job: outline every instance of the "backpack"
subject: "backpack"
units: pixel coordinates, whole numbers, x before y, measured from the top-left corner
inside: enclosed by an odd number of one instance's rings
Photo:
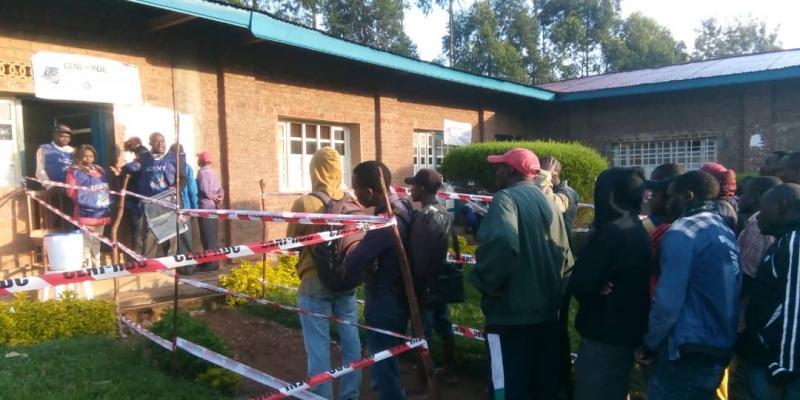
[[[407,237],[404,244],[410,262],[415,291],[422,305],[429,300],[434,280],[443,270],[446,260],[452,223],[449,213],[442,205],[436,204],[417,210],[412,213]],[[408,199],[403,200],[408,210],[413,210]]]
[[[315,245],[310,247],[312,257],[320,280],[324,286],[334,292],[341,292],[351,290],[363,283],[364,276],[356,277],[348,276],[345,263],[346,256],[363,238],[367,232],[359,232],[331,241]],[[325,192],[314,192],[310,194],[320,200],[324,205],[324,213],[333,214],[367,215],[367,213],[358,202],[346,193],[341,200],[333,200]]]

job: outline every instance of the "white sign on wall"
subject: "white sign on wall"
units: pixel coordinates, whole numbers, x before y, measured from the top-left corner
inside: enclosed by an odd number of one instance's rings
[[[32,57],[35,96],[44,99],[81,101],[91,102],[121,104],[141,104],[141,86],[138,67],[103,58],[72,54],[49,52],[37,52]]]
[[[453,121],[445,119],[443,124],[444,144],[449,145],[461,146],[470,144],[472,139],[472,125],[468,123]]]

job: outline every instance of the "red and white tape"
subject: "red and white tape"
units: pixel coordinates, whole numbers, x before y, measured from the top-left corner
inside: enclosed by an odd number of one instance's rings
[[[456,324],[452,324],[453,333],[457,335],[472,339],[481,341],[485,341],[485,335],[483,331],[473,328]]]
[[[378,362],[403,353],[419,347],[427,348],[427,342],[423,339],[413,339],[395,347],[379,352],[365,358],[325,372],[311,376],[304,381],[292,384],[279,389],[277,393],[266,394],[252,398],[258,400],[278,400],[293,396],[299,391],[306,390],[314,387],[357,370],[373,365]]]
[[[52,212],[78,228],[83,232],[89,235],[111,247],[116,247],[123,251],[134,259],[138,261],[142,259],[142,257],[120,242],[114,242],[96,232],[95,232],[80,224],[78,221],[42,200],[37,197],[31,192],[27,191],[26,194],[31,198]]]
[[[289,383],[274,377],[220,354],[182,338],[178,337],[176,340],[177,347],[199,358],[254,381],[271,388],[279,389],[289,385]],[[173,351],[173,347],[171,342],[147,330],[140,325],[133,322],[121,315],[119,319],[134,331],[169,351]],[[296,397],[305,400],[324,400],[324,398],[310,392],[305,391],[301,391],[292,395]]]
[[[341,324],[348,325],[398,338],[405,340],[412,340],[412,337],[399,333],[358,323],[340,319],[334,316],[316,313],[308,310],[297,307],[285,305],[270,300],[258,298],[203,282],[184,278],[179,276],[179,282],[192,286],[221,293],[252,302],[296,313],[307,315],[335,322]]]
[[[342,229],[315,233],[307,235],[226,247],[194,253],[184,254],[103,266],[22,278],[8,279],[0,281],[0,294],[36,290],[61,285],[78,283],[86,281],[111,279],[130,276],[134,274],[153,272],[200,264],[213,261],[241,258],[274,251],[288,250],[335,240],[351,234],[389,227],[392,223],[376,225],[363,224]]]
[[[235,220],[246,220],[302,224],[325,225],[354,225],[363,223],[380,224],[389,223],[392,219],[384,216],[360,215],[307,213],[276,211],[234,210],[208,209],[182,209],[178,212],[183,215],[194,217]]]
[[[450,192],[438,192],[436,197],[443,199],[450,199],[468,201],[473,201],[487,203],[491,203],[493,196],[489,195],[483,195],[469,194]],[[410,195],[410,188],[394,185],[392,187],[399,196],[406,196]],[[578,203],[578,208],[594,208],[594,205],[589,203]]]
[[[95,188],[84,186],[72,185],[61,182],[46,180],[30,177],[25,177],[25,179],[43,184],[43,185],[87,191],[100,192],[106,192],[110,194],[121,196],[123,195],[135,197],[146,202],[154,203],[173,210],[177,209],[177,205],[175,204],[155,199],[130,191],[125,190],[121,191],[116,191],[107,189]]]

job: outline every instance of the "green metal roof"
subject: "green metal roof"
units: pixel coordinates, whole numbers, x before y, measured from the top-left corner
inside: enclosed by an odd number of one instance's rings
[[[499,92],[517,95],[534,99],[548,101],[554,98],[555,94],[543,89],[469,73],[412,58],[406,57],[330,36],[320,31],[304,27],[274,18],[266,14],[217,3],[200,0],[128,0],[128,1],[249,29],[255,37],[269,41],[306,49],[417,75]]]

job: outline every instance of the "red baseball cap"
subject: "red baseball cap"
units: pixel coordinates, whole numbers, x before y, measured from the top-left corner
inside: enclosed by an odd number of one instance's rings
[[[202,164],[207,164],[212,162],[212,157],[209,151],[200,151],[202,152],[198,153],[197,152],[198,162]]]
[[[506,164],[527,177],[531,177],[532,176],[541,169],[538,157],[530,150],[523,148],[514,148],[501,155],[492,155],[487,158],[488,162],[494,164]]]

